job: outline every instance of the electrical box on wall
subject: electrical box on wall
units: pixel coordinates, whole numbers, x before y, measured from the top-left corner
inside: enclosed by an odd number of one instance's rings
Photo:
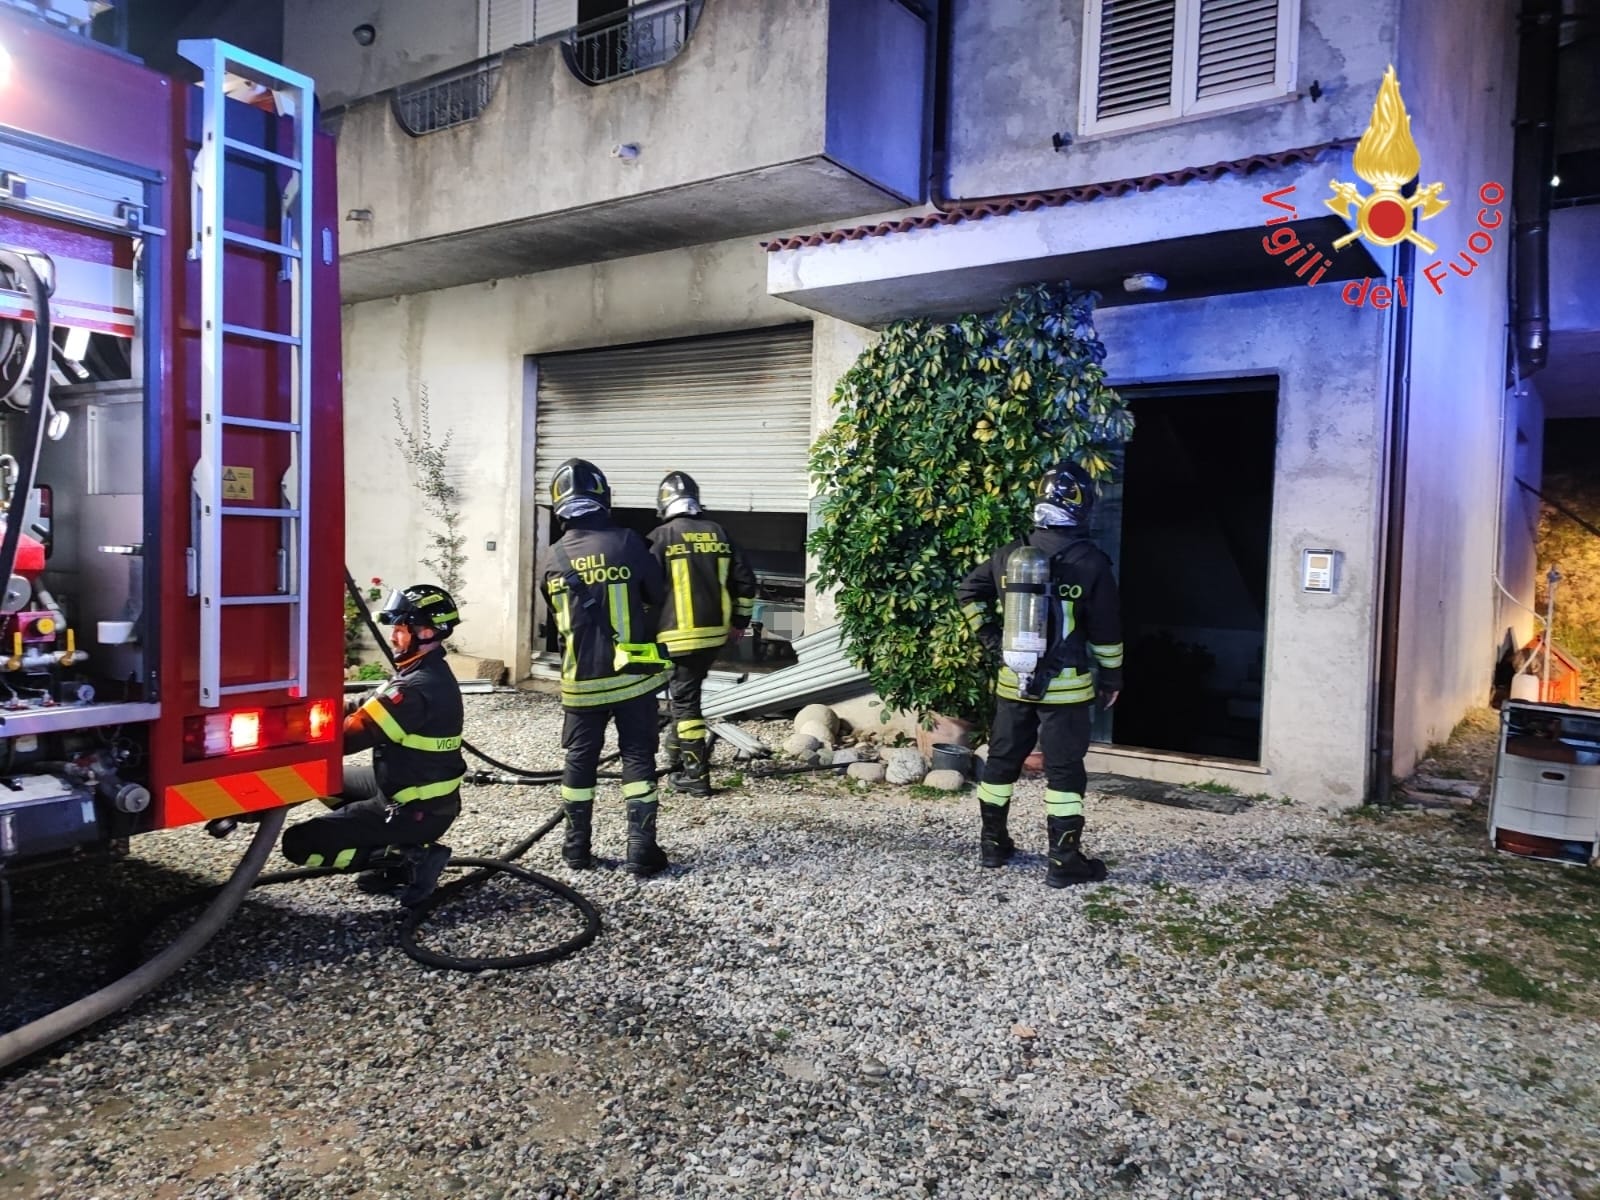
[[[1337,592],[1340,552],[1329,549],[1308,549],[1303,551],[1302,566],[1302,591],[1309,593],[1331,594]]]

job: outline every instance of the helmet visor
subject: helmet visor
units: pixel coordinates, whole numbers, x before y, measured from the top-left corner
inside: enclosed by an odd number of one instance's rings
[[[392,590],[388,595],[382,607],[375,617],[380,625],[410,624],[421,619],[422,614],[402,590]]]

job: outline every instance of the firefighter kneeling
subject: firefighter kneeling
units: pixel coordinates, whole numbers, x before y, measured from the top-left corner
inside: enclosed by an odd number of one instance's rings
[[[1093,501],[1093,482],[1079,466],[1064,462],[1043,475],[1034,512],[1035,527],[1024,540],[1003,547],[962,581],[958,596],[969,625],[987,648],[1002,652],[995,715],[979,791],[981,821],[980,862],[985,867],[1003,867],[1015,849],[1007,830],[1008,806],[1024,760],[1037,740],[1044,757],[1049,851],[1048,886],[1059,887],[1105,879],[1104,862],[1082,855],[1083,803],[1095,681],[1090,672],[1090,655],[1100,670],[1099,689],[1110,708],[1120,691],[1123,652],[1117,588],[1108,558],[1089,539],[1083,527]],[[1002,598],[1004,631],[994,623],[991,602]]]
[[[335,812],[290,827],[283,833],[283,856],[300,865],[366,872],[357,885],[368,893],[400,892],[399,902],[409,908],[430,895],[450,858],[449,847],[437,843],[460,812],[459,788],[466,770],[461,748],[464,716],[459,684],[445,662],[444,641],[460,623],[455,602],[442,589],[431,585],[417,585],[391,593],[376,620],[390,627],[397,675],[370,696],[347,699],[343,741],[347,755],[373,749],[372,767],[346,767]]]

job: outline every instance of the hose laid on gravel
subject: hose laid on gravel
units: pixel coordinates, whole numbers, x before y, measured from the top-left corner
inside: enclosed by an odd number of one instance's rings
[[[0,1071],[131,1004],[171,976],[197,954],[238,909],[250,889],[256,885],[262,869],[275,846],[288,812],[284,808],[265,813],[245,854],[227,883],[211,891],[216,895],[212,905],[181,936],[160,953],[94,993],[0,1037]]]

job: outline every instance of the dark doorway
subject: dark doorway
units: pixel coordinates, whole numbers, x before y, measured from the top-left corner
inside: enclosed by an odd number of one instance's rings
[[[1234,381],[1209,387],[1150,391],[1126,389],[1138,425],[1126,452],[1121,486],[1112,490],[1095,533],[1117,562],[1126,649],[1125,691],[1114,710],[1099,722],[1098,736],[1120,746],[1248,761],[1259,761],[1277,406],[1276,381]]]

